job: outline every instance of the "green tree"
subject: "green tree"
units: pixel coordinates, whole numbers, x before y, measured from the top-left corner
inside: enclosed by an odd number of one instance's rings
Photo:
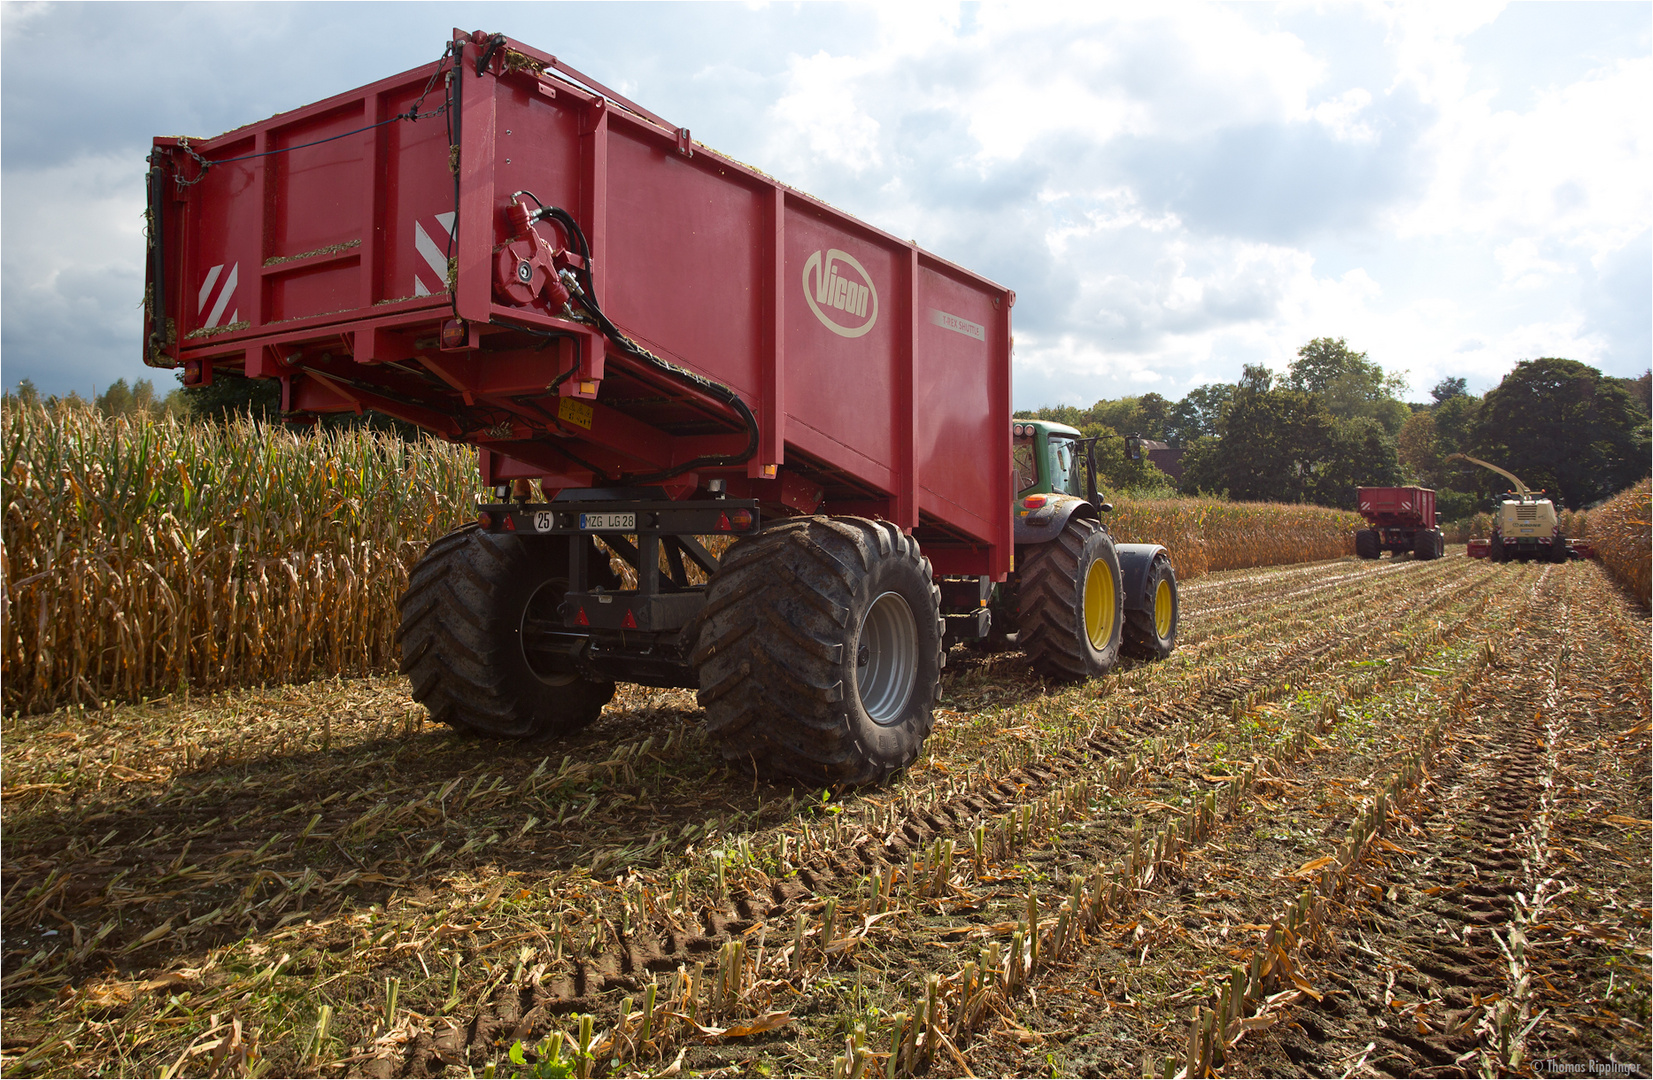
[[[117,380],[107,388],[103,394],[96,396],[94,403],[107,418],[132,415],[153,415],[165,407],[163,403],[156,400],[153,381],[139,378],[130,388],[123,377]]]
[[[1170,409],[1165,421],[1166,440],[1173,446],[1190,447],[1194,441],[1202,436],[1218,436],[1222,409],[1234,397],[1235,387],[1231,384],[1205,384],[1190,391]]]
[[[1166,441],[1166,425],[1173,404],[1158,393],[1149,392],[1136,399],[1139,425],[1134,431],[1141,436],[1158,441]]]
[[[1264,365],[1244,364],[1242,368],[1241,377],[1237,384],[1237,392],[1249,391],[1256,393],[1266,393],[1274,388],[1275,380],[1274,373]]]
[[[28,378],[23,378],[18,383],[15,395],[17,401],[26,405],[34,405],[40,403],[40,396],[36,385]]]
[[[200,419],[224,420],[240,414],[250,414],[256,419],[273,420],[278,418],[281,405],[281,383],[273,379],[254,379],[217,371],[210,385],[185,387],[182,392],[191,414]]]
[[[1431,390],[1431,395],[1437,405],[1441,404],[1453,398],[1467,396],[1467,380],[1462,377],[1447,377],[1440,380]]]
[[[1439,453],[1444,457],[1466,450],[1471,442],[1481,407],[1481,399],[1470,395],[1460,395],[1446,398],[1429,413],[1434,423]]]
[[[1395,440],[1378,421],[1369,416],[1335,420],[1327,437],[1324,455],[1316,465],[1313,501],[1325,505],[1352,510],[1356,508],[1356,489],[1361,486],[1395,486],[1404,482]]]
[[[1425,487],[1436,488],[1441,484],[1442,460],[1434,416],[1429,411],[1419,411],[1409,417],[1395,440],[1401,466],[1409,480]]]
[[[1474,455],[1512,471],[1531,487],[1547,489],[1572,509],[1592,504],[1634,483],[1649,472],[1649,450],[1640,411],[1623,386],[1594,368],[1569,359],[1549,357],[1520,362],[1484,399],[1473,432]],[[1493,485],[1502,491],[1501,480]]]
[[[1307,502],[1320,494],[1321,484],[1315,473],[1328,454],[1335,421],[1314,395],[1293,389],[1270,389],[1272,378],[1265,368],[1247,365],[1233,399],[1223,413],[1220,447],[1198,440],[1197,450],[1184,457],[1183,491],[1222,492],[1239,501]]]
[[[1380,366],[1369,360],[1366,353],[1351,350],[1344,339],[1316,338],[1300,348],[1289,369],[1286,384],[1291,389],[1320,395],[1331,415],[1345,419],[1364,416],[1378,420],[1391,435],[1397,433],[1411,411],[1397,396],[1406,389],[1404,376],[1386,374]]]

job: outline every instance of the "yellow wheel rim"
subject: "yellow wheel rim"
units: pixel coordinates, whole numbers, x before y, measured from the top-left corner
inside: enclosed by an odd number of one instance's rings
[[[1154,623],[1157,636],[1161,639],[1167,638],[1171,633],[1174,610],[1174,600],[1170,581],[1161,577],[1156,590],[1154,605]]]
[[[1093,649],[1104,650],[1111,642],[1114,634],[1116,599],[1114,579],[1106,563],[1098,560],[1091,563],[1087,569],[1084,590],[1084,606],[1085,630]]]

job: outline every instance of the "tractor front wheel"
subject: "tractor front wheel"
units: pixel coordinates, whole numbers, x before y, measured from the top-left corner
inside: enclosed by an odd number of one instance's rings
[[[1179,619],[1179,601],[1175,574],[1167,556],[1163,553],[1156,556],[1150,566],[1143,590],[1151,605],[1147,610],[1130,610],[1126,612],[1123,633],[1123,650],[1128,655],[1147,660],[1163,660],[1174,650]]]
[[[1027,548],[1019,573],[1018,643],[1037,672],[1046,677],[1062,681],[1077,681],[1108,673],[1118,662],[1123,626],[1123,594],[1117,553],[1111,536],[1096,520],[1074,517],[1054,540]]]
[[[890,523],[856,518],[810,517],[784,522],[732,546],[710,584],[692,662],[696,667],[708,732],[731,764],[747,764],[767,778],[792,777],[814,785],[878,783],[916,758],[934,723],[933,708],[944,660],[939,592],[917,542]]]

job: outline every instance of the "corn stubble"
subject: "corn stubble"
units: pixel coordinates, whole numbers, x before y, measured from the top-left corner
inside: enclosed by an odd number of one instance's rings
[[[1183,645],[1171,659],[1059,691],[956,653],[926,756],[889,788],[853,793],[783,791],[714,772],[689,694],[627,688],[592,735],[520,760],[442,734],[389,732],[408,702],[393,680],[328,684],[10,722],[6,784],[7,944],[8,1071],[163,1071],[181,1058],[194,1070],[244,1071],[418,1075],[446,1069],[613,1075],[714,1071],[818,1075],[1241,1075],[1293,1070],[1277,1043],[1296,1028],[1355,1023],[1365,1013],[1488,1057],[1476,1070],[1517,1069],[1610,1010],[1644,1023],[1645,969],[1548,966],[1563,935],[1596,924],[1613,949],[1643,949],[1646,929],[1599,906],[1604,895],[1626,912],[1644,882],[1567,834],[1603,818],[1585,803],[1604,799],[1610,827],[1589,841],[1645,865],[1647,827],[1619,761],[1646,760],[1646,635],[1593,563],[1502,568],[1457,556],[1430,562],[1332,563],[1210,576],[1185,592]],[[1376,930],[1388,906],[1434,903],[1418,866],[1447,867],[1439,915],[1457,904],[1462,862],[1500,858],[1514,838],[1453,828],[1478,802],[1460,795],[1470,780],[1479,793],[1551,792],[1520,841],[1533,869],[1512,883],[1528,913],[1493,923],[1513,962],[1477,967],[1463,1008],[1405,973],[1391,995],[1363,975],[1415,937]],[[183,713],[226,720],[219,746],[177,746],[139,775],[115,751],[168,737]],[[333,749],[317,758],[307,716],[334,711]],[[1583,869],[1601,874],[1586,891],[1543,883]],[[1535,754],[1554,760],[1525,784],[1506,785]],[[1316,1072],[1352,1066],[1296,1044]],[[1356,1050],[1371,1040],[1370,1024],[1334,1036]],[[1627,1028],[1597,1045],[1615,1053],[1636,1040]],[[1484,820],[1527,822],[1491,802]],[[205,768],[200,756],[232,750],[239,756]],[[1557,866],[1574,848],[1588,863]]]

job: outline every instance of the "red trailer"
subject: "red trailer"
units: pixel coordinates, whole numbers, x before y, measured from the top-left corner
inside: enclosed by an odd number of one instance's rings
[[[1418,487],[1359,487],[1357,491],[1357,507],[1371,527],[1356,532],[1356,553],[1363,559],[1377,559],[1385,550],[1398,554],[1411,551],[1419,560],[1439,558],[1444,550],[1444,541],[1440,531],[1435,490]]]
[[[987,588],[1012,570],[1010,375],[1012,292],[696,143],[688,133],[545,53],[500,35],[456,33],[439,61],[211,139],[156,138],[150,162],[145,358],[199,387],[230,375],[280,380],[283,413],[299,423],[320,413],[378,411],[477,447],[484,483],[495,491],[473,525],[433,544],[402,601],[402,666],[436,719],[486,734],[537,737],[593,721],[619,680],[696,687],[726,754],[764,770],[844,782],[877,779],[911,760],[931,725],[946,626],[986,633]],[[746,537],[721,559],[699,539],[717,532]],[[609,568],[611,552],[633,566],[637,587],[624,589]],[[1104,612],[1120,624],[1134,592]]]

